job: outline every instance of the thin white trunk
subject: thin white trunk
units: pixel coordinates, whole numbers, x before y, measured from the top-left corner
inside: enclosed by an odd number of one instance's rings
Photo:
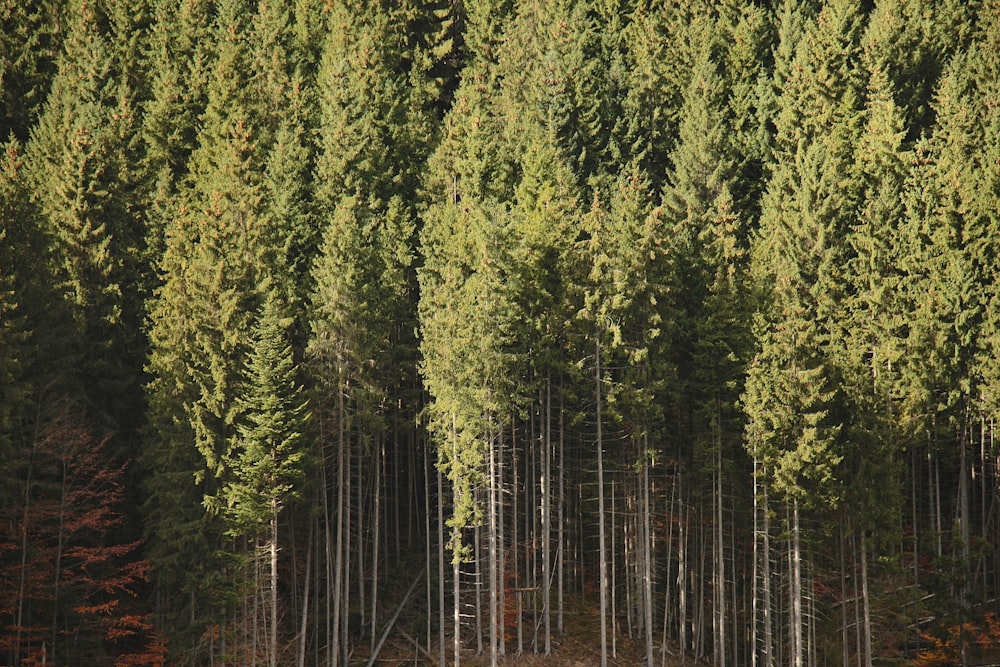
[[[270,560],[270,578],[268,583],[269,587],[270,601],[268,628],[270,632],[268,653],[270,667],[276,667],[277,663],[278,629],[278,603],[277,599],[278,577],[278,506],[277,499],[272,497],[271,502],[271,525],[269,550]]]
[[[873,660],[871,639],[872,635],[868,579],[867,554],[867,545],[866,536],[862,530],[860,543],[861,561],[861,592],[863,608],[863,619],[864,625],[862,634],[864,639],[864,663],[865,667],[872,667]]]
[[[726,620],[726,580],[724,546],[723,513],[722,454],[721,433],[717,425],[716,429],[716,442],[715,491],[714,495],[715,507],[715,580],[715,631],[716,639],[715,662],[720,667],[726,667],[726,636],[725,632]],[[720,413],[717,420],[721,420]]]
[[[445,578],[444,513],[444,494],[443,475],[439,465],[436,469],[438,499],[437,508],[438,530],[438,586],[439,638],[439,667],[444,667],[448,664],[446,658],[445,609],[445,590],[446,582]]]
[[[540,482],[541,498],[542,560],[542,609],[544,629],[544,655],[551,655],[551,548],[550,539],[551,531],[550,518],[551,492],[550,488],[551,466],[551,380],[547,378],[545,400],[542,457],[542,470]]]
[[[499,655],[498,636],[498,607],[500,591],[503,587],[498,575],[499,546],[498,533],[497,507],[499,500],[497,474],[496,436],[492,431],[489,435],[489,471],[488,533],[489,583],[489,621],[490,625],[489,638],[491,667],[497,667]]]
[[[345,484],[346,449],[347,445],[346,427],[345,390],[344,372],[341,368],[338,396],[337,418],[338,422],[337,459],[337,497],[336,538],[334,555],[333,574],[334,578],[332,608],[332,638],[329,661],[332,667],[336,667],[340,664],[341,648],[341,621],[345,540],[344,530],[346,497]]]
[[[791,616],[791,635],[792,667],[804,667],[804,652],[803,629],[801,563],[801,555],[799,517],[798,501],[796,497],[792,502],[792,523],[790,552],[791,580],[790,592]]]
[[[307,556],[305,567],[305,576],[300,624],[299,643],[296,667],[305,667],[305,656],[306,652],[309,622],[309,610],[311,586],[311,576],[313,564],[313,554],[316,532],[315,528],[316,524],[315,520],[310,520],[309,535],[306,548]]]
[[[383,472],[382,460],[385,455],[384,437],[380,434],[377,439],[378,445],[375,452],[375,467],[373,487],[375,492],[374,505],[374,526],[372,532],[372,556],[370,568],[371,574],[370,649],[374,653],[375,638],[378,630],[378,609],[379,563],[381,546],[382,520],[382,503],[381,492]]]
[[[642,469],[642,482],[643,502],[642,517],[643,537],[642,541],[643,561],[643,597],[644,623],[646,646],[646,663],[648,667],[653,667],[654,662],[653,651],[653,619],[652,596],[652,549],[651,526],[650,491],[649,469],[650,463],[647,454],[644,454],[644,463]],[[648,435],[644,436],[644,443],[648,454]]]
[[[564,555],[565,545],[564,534],[565,512],[565,482],[564,411],[562,392],[560,392],[559,429],[559,465],[558,516],[557,538],[558,542],[557,553],[557,604],[558,608],[557,623],[557,631],[561,636],[564,631]]]
[[[608,583],[605,523],[604,477],[603,460],[602,407],[601,349],[599,341],[596,346],[595,385],[596,403],[596,436],[598,476],[599,554],[600,604],[601,667],[607,667],[608,661],[607,621],[608,611]]]
[[[682,665],[687,651],[687,576],[687,532],[686,527],[685,504],[683,492],[681,488],[679,510],[678,533],[678,574],[677,578],[678,590],[678,618],[679,642]]]
[[[770,543],[770,526],[768,490],[765,482],[762,490],[763,494],[763,501],[761,509],[762,523],[762,590],[763,622],[764,628],[763,667],[774,667],[775,663],[774,656],[774,645],[772,607]]]

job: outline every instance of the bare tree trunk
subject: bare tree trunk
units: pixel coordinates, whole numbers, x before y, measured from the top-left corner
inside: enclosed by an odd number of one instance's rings
[[[542,470],[540,482],[541,492],[542,570],[542,609],[544,629],[544,655],[551,655],[551,546],[550,542],[551,530],[550,519],[551,487],[551,378],[547,377],[544,413],[544,422],[542,456]]]
[[[491,667],[497,667],[499,655],[498,636],[498,605],[500,592],[503,586],[502,581],[498,581],[498,569],[499,549],[497,507],[499,500],[497,474],[497,437],[492,431],[489,435],[489,474],[488,525],[489,590],[489,621],[490,625],[489,638]]]
[[[596,405],[596,436],[598,476],[599,552],[600,607],[601,667],[607,667],[608,661],[607,621],[608,615],[608,581],[605,524],[604,472],[603,459],[601,354],[599,341],[596,345],[595,383]]]
[[[445,575],[445,558],[444,531],[445,525],[443,516],[444,496],[443,476],[440,466],[436,466],[438,501],[437,508],[438,530],[438,591],[439,603],[438,607],[439,617],[439,667],[447,666],[445,635],[445,588],[446,584]]]
[[[653,651],[653,619],[652,596],[652,554],[650,492],[648,445],[648,436],[644,436],[644,444],[646,448],[642,470],[642,516],[643,586],[642,597],[644,616],[643,623],[645,632],[646,652],[646,663],[648,667],[653,667],[654,662]]]
[[[381,490],[384,467],[382,461],[385,454],[384,436],[380,434],[376,438],[374,479],[373,484],[375,494],[373,515],[374,523],[372,534],[371,582],[370,641],[370,649],[373,654],[378,628],[378,608],[379,562],[382,539],[383,522],[381,514],[382,510],[382,497]]]
[[[850,652],[849,641],[850,635],[849,631],[850,625],[848,617],[848,597],[846,564],[846,538],[844,532],[843,522],[839,530],[840,571],[841,589],[841,602],[842,640],[842,659],[843,667],[850,667]]]
[[[565,542],[564,530],[565,516],[565,474],[564,417],[565,413],[562,392],[560,392],[559,429],[559,487],[558,494],[557,563],[557,604],[558,608],[557,623],[557,631],[561,636],[564,631],[564,576]]]
[[[682,487],[680,495],[680,503],[678,527],[678,620],[679,642],[682,665],[687,651],[687,587],[688,583],[687,560],[687,539],[685,503]]]
[[[790,547],[791,584],[790,589],[791,637],[792,667],[804,667],[803,620],[802,603],[801,555],[798,498],[792,500],[791,516],[792,522],[790,538],[791,542]]]
[[[346,495],[346,451],[347,447],[345,393],[346,389],[343,369],[341,366],[338,388],[337,418],[338,422],[337,457],[337,498],[336,539],[334,557],[334,571],[332,622],[332,639],[330,653],[330,667],[336,667],[340,664],[341,654],[341,622],[345,540],[344,534]]]
[[[453,601],[453,667],[460,667],[461,629],[460,607],[461,603],[460,570],[459,550],[462,541],[461,528],[453,528],[452,538],[453,542],[452,557]],[[457,438],[454,431],[454,416],[453,418],[452,434],[453,452],[452,451],[453,461],[457,461]],[[459,497],[452,500],[456,506],[460,501]]]
[[[772,611],[770,526],[768,489],[765,482],[763,489],[763,501],[761,509],[762,523],[762,580],[764,639],[764,656],[763,667],[774,667],[775,663],[774,656],[774,644]]]
[[[715,602],[714,606],[715,630],[715,664],[721,667],[726,667],[726,638],[725,634],[726,616],[726,582],[723,521],[722,446],[720,427],[715,426],[715,441],[716,449],[714,503],[715,509],[715,521],[716,527],[714,532],[715,552],[714,558],[715,562]],[[721,408],[716,418],[721,421]]]
[[[503,494],[505,476],[504,471],[504,429],[500,428],[497,434],[498,441],[497,456],[497,485],[495,490],[497,495],[497,561],[498,571],[497,575],[498,597],[498,652],[500,656],[506,655],[506,641],[505,637],[506,619],[506,553],[504,492]]]
[[[481,526],[476,525],[473,529],[475,577],[474,581],[475,601],[473,613],[475,617],[476,651],[476,655],[481,655],[483,652],[483,639],[482,616],[483,601],[482,597],[483,593],[483,581],[484,575],[481,542]]]
[[[863,615],[864,625],[862,634],[864,639],[864,663],[865,667],[872,667],[873,661],[871,636],[872,636],[868,579],[867,554],[867,543],[865,534],[862,530],[860,543],[861,567],[861,591],[863,606]]]
[[[662,663],[665,667],[668,641],[668,630],[672,605],[671,574],[672,570],[674,513],[675,497],[677,488],[678,476],[675,469],[671,485],[671,492],[666,509],[667,525],[667,557],[663,612],[662,643],[661,651],[662,655]]]
[[[270,667],[276,667],[277,663],[278,637],[278,601],[277,597],[278,577],[278,509],[277,498],[271,497],[271,523],[269,551],[270,561],[270,579],[269,583],[270,605],[270,618],[268,624],[270,633],[268,654]]]
[[[611,495],[610,502],[610,520],[611,524],[609,549],[610,565],[608,586],[610,590],[609,613],[611,625],[610,633],[611,651],[611,658],[617,658],[617,611],[618,607],[617,594],[618,587],[617,582],[617,560],[618,546],[615,539],[617,532],[616,518],[619,510],[616,506],[617,491],[615,479],[612,475],[610,482]],[[604,485],[602,480],[600,484],[602,490]],[[602,528],[605,522],[601,520]]]
[[[310,597],[312,583],[311,578],[313,563],[314,542],[316,535],[316,520],[310,520],[309,529],[309,534],[306,547],[307,553],[305,568],[305,576],[299,636],[299,645],[297,655],[296,667],[305,667],[305,660],[307,645]]]

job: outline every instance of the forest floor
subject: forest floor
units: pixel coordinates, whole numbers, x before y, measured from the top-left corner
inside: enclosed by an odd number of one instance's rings
[[[575,605],[569,605],[564,617],[564,632],[560,634],[553,630],[551,655],[535,653],[531,628],[526,625],[522,630],[522,651],[518,654],[516,634],[509,629],[506,643],[507,655],[500,659],[499,664],[504,667],[600,667],[600,616],[597,607],[577,600]],[[421,647],[416,647],[412,636],[407,633],[393,632],[374,663],[380,667],[394,667],[434,665],[438,662]],[[608,665],[625,667],[645,664],[645,644],[640,637],[630,638],[620,631],[614,638],[613,654],[610,633]],[[654,658],[661,667],[700,667],[707,664],[687,656],[682,662],[675,646],[670,646],[665,654],[660,648],[657,635]],[[488,652],[477,653],[474,642],[466,641],[459,663],[468,667],[487,667],[491,664]],[[363,656],[354,654],[351,664],[368,665],[367,654]],[[446,644],[448,663],[452,664],[451,637],[447,637]]]

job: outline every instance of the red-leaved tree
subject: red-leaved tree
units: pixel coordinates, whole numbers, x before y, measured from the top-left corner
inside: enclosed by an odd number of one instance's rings
[[[63,409],[37,429],[38,437],[30,438],[13,460],[4,463],[17,469],[18,488],[15,501],[0,509],[0,656],[6,656],[5,664],[34,665],[88,665],[92,664],[147,665],[162,664],[162,651],[157,647],[139,596],[147,575],[148,563],[139,557],[139,541],[122,542],[116,533],[122,524],[123,474],[125,465],[110,458],[105,440],[95,438],[83,415]]]

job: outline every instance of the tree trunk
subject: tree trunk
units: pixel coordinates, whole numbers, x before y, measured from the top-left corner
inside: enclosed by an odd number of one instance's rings
[[[445,573],[445,557],[444,534],[445,525],[444,518],[444,494],[443,475],[440,466],[436,466],[437,487],[438,499],[437,508],[438,530],[438,584],[439,640],[439,667],[444,667],[448,664],[446,658],[445,609],[445,588],[446,584]]]
[[[790,549],[791,583],[790,588],[791,637],[792,667],[804,667],[803,621],[802,602],[801,555],[799,517],[798,498],[792,500],[791,516],[792,522],[790,540],[791,540]]]
[[[541,498],[542,584],[542,609],[544,629],[544,655],[551,655],[551,547],[550,543],[551,529],[550,523],[551,465],[551,379],[547,377],[544,413],[543,441],[542,454],[542,470],[540,482]]]
[[[863,617],[864,625],[862,635],[864,639],[864,667],[872,667],[873,662],[871,634],[872,632],[868,580],[867,555],[867,543],[865,534],[862,530],[860,544],[861,566],[861,592],[863,607]]]
[[[497,508],[499,500],[497,476],[497,437],[492,431],[489,435],[489,474],[488,524],[489,592],[489,620],[490,626],[489,635],[491,667],[497,667],[499,655],[498,636],[498,609],[500,589],[502,589],[502,581],[498,581],[498,570],[499,550]]]
[[[600,611],[601,667],[607,667],[608,661],[607,621],[608,613],[608,583],[605,523],[604,477],[603,458],[602,413],[602,400],[601,351],[599,341],[596,346],[595,384],[596,406],[596,433],[598,489],[599,574],[600,582]]]
[[[651,527],[650,492],[648,446],[648,436],[644,436],[644,442],[646,449],[642,471],[642,520],[643,534],[642,538],[643,562],[643,599],[644,623],[646,650],[646,663],[648,667],[653,667],[653,621],[652,598],[652,550]]]
[[[278,509],[277,498],[271,497],[270,538],[269,552],[270,560],[270,579],[269,583],[270,605],[269,614],[270,618],[268,624],[270,633],[268,654],[270,667],[276,667],[277,663],[278,631],[278,602],[277,598],[278,580]]]

